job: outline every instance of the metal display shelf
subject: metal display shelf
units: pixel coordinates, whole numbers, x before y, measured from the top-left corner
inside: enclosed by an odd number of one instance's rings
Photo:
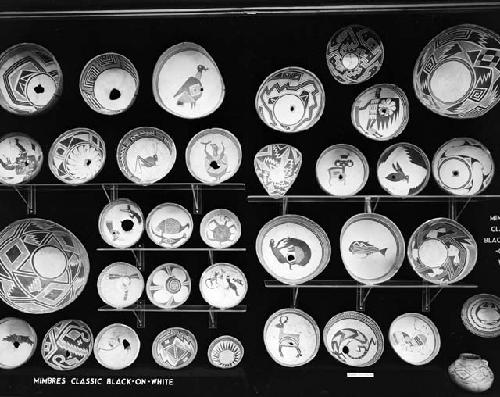
[[[366,300],[368,296],[373,289],[415,289],[422,290],[422,312],[430,313],[430,307],[432,303],[442,290],[467,289],[474,289],[479,287],[474,284],[461,284],[463,283],[445,285],[426,283],[427,282],[408,280],[390,280],[381,284],[369,285],[361,284],[353,280],[312,280],[302,284],[294,285],[288,285],[276,280],[264,280],[265,288],[286,289],[291,290],[291,303],[292,307],[297,307],[298,295],[300,289],[356,289],[356,311],[364,311],[366,306]]]
[[[98,309],[99,312],[132,312],[137,319],[137,328],[145,328],[145,313],[150,312],[173,313],[209,313],[209,328],[214,329],[217,327],[217,313],[244,313],[248,310],[246,305],[239,305],[226,309],[221,309],[206,305],[182,305],[174,309],[163,309],[157,306],[150,304],[146,304],[142,301],[140,301],[135,304],[124,308],[114,308],[108,305],[103,306]]]

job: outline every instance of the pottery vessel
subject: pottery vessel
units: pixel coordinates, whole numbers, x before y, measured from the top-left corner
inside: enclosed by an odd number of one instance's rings
[[[116,157],[118,165],[120,169],[126,178],[135,183],[142,185],[150,185],[166,177],[173,167],[176,160],[177,154],[176,147],[171,137],[163,131],[154,127],[138,127],[130,131],[123,136],[118,145],[116,152]]]
[[[131,328],[123,324],[115,323],[103,328],[96,337],[94,345],[94,354],[97,361],[103,366],[112,370],[119,370],[130,366],[136,359],[139,353],[140,347],[140,341],[136,332]]]
[[[358,84],[368,80],[376,74],[382,66],[384,58],[384,46],[379,36],[370,28],[360,25],[353,24],[342,28],[336,31],[330,39],[327,46],[326,55],[327,65],[332,75],[336,81],[342,84]]]
[[[191,279],[186,269],[179,265],[172,263],[166,263],[155,268],[148,278],[146,289],[147,295],[150,301],[155,305],[164,309],[173,309],[183,304],[189,297],[191,290]]]
[[[302,163],[302,155],[298,149],[286,144],[272,144],[264,147],[257,152],[254,159],[254,167],[256,175],[270,197],[278,198],[284,196],[292,186],[299,173]]]
[[[204,270],[200,278],[199,287],[203,299],[211,306],[221,309],[228,309],[238,305],[244,298],[248,289],[248,283],[244,273],[238,267],[228,263],[215,263]]]
[[[27,362],[32,357],[37,345],[37,336],[35,330],[25,321],[17,318],[7,317],[0,320],[0,369],[13,369],[21,366]]]
[[[293,66],[278,70],[267,77],[258,89],[255,100],[255,108],[262,121],[271,128],[286,133],[293,133],[309,129],[321,118],[325,103],[325,92],[321,81],[311,72],[302,68]]]
[[[189,212],[183,206],[173,203],[164,203],[155,207],[149,214],[146,220],[146,230],[149,237],[156,245],[166,248],[177,248],[183,245],[191,236],[193,228],[193,221]]]
[[[106,156],[106,152],[104,140],[93,130],[86,128],[76,128],[67,131],[60,135],[54,142],[49,150],[48,161],[49,167],[56,178],[65,183],[70,184],[82,184],[94,179],[104,166]]]
[[[377,165],[377,174],[378,180],[382,188],[390,194],[397,196],[406,196],[415,195],[421,192],[427,184],[430,176],[431,168],[430,162],[424,152],[417,146],[407,143],[397,143],[384,150],[379,159]]]
[[[224,335],[213,340],[209,346],[208,351],[208,358],[210,363],[217,368],[227,369],[236,367],[242,361],[244,354],[244,350],[243,346],[239,340],[229,335]]]
[[[349,196],[354,195],[360,191],[365,185],[369,175],[369,168],[368,163],[365,157],[358,149],[353,146],[344,144],[339,144],[331,146],[323,151],[316,162],[316,177],[320,186],[326,193],[336,196]]]
[[[448,367],[448,372],[451,378],[457,385],[470,392],[483,392],[487,390],[491,387],[494,380],[494,374],[488,365],[488,361],[475,354],[467,353],[463,353]]]
[[[441,346],[441,340],[438,330],[432,321],[428,318],[418,313],[405,313],[394,320],[391,324],[389,331],[389,340],[392,347],[399,357],[404,361],[413,365],[423,365],[432,361],[437,355]]]
[[[33,115],[41,113],[51,108],[55,103],[62,92],[63,82],[63,77],[61,69],[53,54],[43,47],[32,43],[21,43],[13,46],[4,51],[0,56],[0,105],[9,112],[20,115]]]
[[[446,29],[433,38],[424,48],[417,59],[413,72],[413,84],[416,95],[422,103],[430,110],[440,115],[455,118],[472,118],[482,116],[497,104],[500,98],[500,93],[498,89],[500,71],[497,66],[500,55],[500,35],[486,28],[471,24],[463,24]]]
[[[436,284],[452,284],[466,277],[476,264],[477,256],[477,245],[472,235],[458,222],[445,218],[435,218],[424,223],[416,229],[409,240],[407,253],[408,259],[416,273],[426,281]]]
[[[386,217],[378,214],[370,213],[361,213],[350,218],[343,226],[340,237],[340,248],[342,260],[346,269],[352,278],[364,284],[378,284],[387,281],[395,275],[401,266],[404,258],[405,250],[405,243],[402,234],[396,225]]]
[[[22,312],[38,314],[54,312],[63,308],[72,302],[79,296],[86,284],[88,278],[90,266],[86,249],[74,234],[60,225],[52,221],[35,218],[28,218],[13,222],[0,232],[0,272],[1,276],[0,291],[0,298],[8,305]]]
[[[159,333],[155,339],[152,346],[152,354],[155,361],[158,365],[171,370],[179,369],[187,366],[192,363],[196,356],[198,349],[198,345],[195,337],[189,330],[179,327],[171,327]]]
[[[318,224],[303,216],[287,214],[287,215],[279,216],[266,223],[260,230],[256,240],[255,249],[260,262],[267,272],[280,281],[286,284],[296,285],[311,280],[323,271],[329,262],[331,250],[330,242],[326,233]]]
[[[124,56],[113,52],[110,52],[98,55],[90,60],[85,66],[80,75],[80,93],[89,107],[100,114],[113,115],[121,113],[128,109],[133,103],[137,95],[139,84],[139,78],[138,73],[131,61]]]
[[[436,181],[441,188],[450,193],[456,195],[472,195],[479,194],[487,188],[493,178],[495,167],[492,156],[488,149],[482,144],[476,140],[471,138],[454,138],[441,146],[433,157],[432,168],[433,175]]]
[[[216,209],[206,214],[203,218],[200,225],[200,234],[203,241],[210,247],[218,249],[223,249],[233,246],[239,239],[241,235],[241,224],[237,216],[227,209]]]
[[[99,275],[97,283],[98,293],[103,302],[110,306],[118,309],[127,307],[133,305],[141,296],[144,289],[144,280],[140,271],[134,266],[130,264],[122,262],[115,262],[105,267]]]
[[[240,167],[242,156],[241,146],[238,140],[233,134],[226,130],[219,128],[212,128],[199,131],[190,141],[186,149],[185,156],[187,167],[192,176],[201,182],[208,185],[217,185],[229,179],[234,176]]]
[[[139,206],[129,199],[121,198],[108,203],[101,212],[98,222],[99,233],[105,242],[110,245],[117,248],[127,248],[132,246],[137,243],[140,239],[144,230],[144,216]]]
[[[328,352],[337,360],[347,365],[357,367],[364,367],[372,365],[380,358],[384,350],[384,340],[382,332],[376,322],[370,317],[364,314],[353,311],[347,311],[333,316],[328,322],[323,330],[323,342]]]
[[[465,327],[472,333],[484,338],[494,338],[500,336],[500,297],[490,294],[479,294],[471,297],[464,303],[461,313],[461,317]]]
[[[88,325],[82,321],[78,320],[64,320],[58,322],[48,330],[41,344],[41,354],[46,363],[55,370],[71,370],[80,366],[88,359],[92,352],[94,342],[92,332]]]
[[[34,139],[27,135],[20,133],[9,133],[0,138],[0,183],[12,185],[28,182],[35,178],[41,170],[44,156],[40,145]]]
[[[377,84],[363,91],[355,100],[352,106],[351,115],[352,124],[360,133],[369,138],[378,141],[385,141],[393,138],[402,133],[408,123],[409,115],[409,102],[404,92],[397,86],[390,84]]]
[[[302,366],[311,361],[316,355],[319,349],[320,343],[320,331],[316,323],[312,317],[298,309],[290,308],[280,310],[271,315],[267,321],[264,328],[263,335],[265,346],[268,353],[274,361],[283,366],[290,367]]]
[[[187,119],[194,119],[204,117],[212,113],[220,107],[224,97],[225,89],[222,76],[215,62],[205,49],[195,43],[185,42],[170,47],[161,55],[156,64],[153,74],[153,91],[156,102],[164,109],[174,115]]]

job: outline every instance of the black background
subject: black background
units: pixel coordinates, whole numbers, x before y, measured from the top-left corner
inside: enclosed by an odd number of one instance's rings
[[[39,116],[21,117],[0,111],[0,133],[24,132],[38,140],[46,155],[54,139],[67,129],[78,127],[94,128],[105,140],[108,155],[104,169],[93,182],[128,182],[116,166],[115,149],[119,140],[129,130],[139,126],[155,126],[172,135],[179,153],[175,166],[164,182],[194,182],[185,165],[184,152],[189,139],[202,128],[219,127],[229,130],[240,140],[243,150],[243,165],[230,182],[246,182],[246,192],[206,192],[203,197],[204,213],[215,208],[228,208],[238,215],[243,225],[243,235],[237,246],[248,247],[246,253],[216,253],[215,261],[228,261],[242,268],[249,282],[247,313],[218,315],[218,330],[209,330],[206,314],[147,313],[146,328],[137,330],[142,344],[140,355],[132,366],[121,371],[106,370],[91,357],[81,368],[63,374],[45,365],[38,348],[33,358],[20,369],[0,372],[0,395],[66,395],[162,393],[177,396],[213,395],[328,396],[386,395],[403,396],[465,396],[448,378],[447,367],[462,352],[474,352],[489,360],[492,370],[500,374],[499,341],[480,338],[466,331],[460,319],[461,304],[474,293],[499,293],[500,268],[495,251],[499,246],[482,244],[483,237],[491,235],[489,215],[500,215],[498,201],[470,203],[458,220],[472,232],[479,244],[478,264],[464,282],[479,284],[478,290],[444,290],[432,304],[430,316],[441,333],[442,347],[435,361],[423,367],[414,367],[400,360],[387,343],[381,360],[367,370],[375,372],[374,379],[346,379],[346,373],[355,369],[340,365],[322,347],[313,361],[301,368],[281,368],[266,354],[262,339],[263,324],[274,311],[291,305],[288,290],[265,290],[263,280],[271,278],[259,264],[253,244],[261,225],[281,213],[277,203],[247,203],[246,195],[265,193],[253,171],[253,156],[264,144],[289,142],[303,153],[303,166],[290,194],[324,194],[315,179],[315,162],[320,153],[331,144],[346,143],[357,146],[367,157],[372,172],[362,194],[384,194],[375,177],[376,161],[384,149],[392,143],[404,141],[418,145],[431,157],[441,144],[454,137],[468,136],[478,139],[490,149],[498,165],[500,110],[498,106],[484,116],[473,120],[457,120],[441,117],[422,107],[412,89],[412,69],[418,54],[428,41],[443,29],[461,23],[476,23],[500,32],[500,12],[487,12],[274,16],[69,20],[3,20],[0,26],[0,50],[21,42],[35,42],[48,48],[56,56],[64,73],[64,86],[61,98],[51,110]],[[81,296],[65,309],[49,315],[24,315],[2,303],[0,316],[15,316],[28,320],[41,338],[56,321],[69,318],[81,319],[90,325],[95,336],[105,325],[120,322],[136,327],[132,313],[104,313],[96,311],[102,305],[95,286],[100,271],[113,261],[133,261],[131,254],[95,252],[104,245],[97,231],[97,217],[108,200],[101,191],[67,187],[66,191],[43,191],[38,194],[38,216],[56,221],[74,232],[86,246],[92,263],[89,281]],[[202,45],[216,61],[226,84],[226,96],[220,108],[210,116],[196,120],[182,120],[162,110],[154,100],[151,89],[151,77],[155,63],[163,50],[185,40]],[[258,117],[254,108],[255,93],[263,79],[275,70],[292,65],[309,69],[321,79],[327,95],[323,117],[310,130],[289,136],[270,129]],[[139,94],[133,106],[123,114],[112,116],[99,115],[90,109],[79,95],[79,73],[89,59],[108,50],[126,55],[138,69],[140,80]],[[350,23],[360,23],[375,29],[385,45],[385,60],[381,71],[362,85],[341,86],[330,76],[325,59],[326,43],[335,30]],[[404,133],[389,143],[371,141],[354,130],[349,119],[352,102],[361,91],[376,83],[394,83],[405,91],[410,101],[410,119]],[[289,212],[307,216],[326,229],[332,244],[331,262],[318,279],[350,279],[340,259],[338,241],[342,225],[350,216],[363,211],[363,203],[290,203]],[[190,367],[177,371],[167,371],[156,365],[151,356],[151,342],[160,331],[171,326],[182,326],[194,332],[199,344],[198,356]],[[418,290],[376,290],[368,297],[366,313],[377,321],[385,336],[392,320],[402,313],[421,311],[421,296]],[[173,377],[174,387],[151,387],[33,386],[33,376]],[[321,330],[332,315],[355,308],[355,290],[302,290],[298,306],[314,318]],[[417,226],[434,217],[447,215],[446,203],[380,203],[376,209],[397,223],[406,241]],[[209,365],[205,351],[213,338],[227,333],[241,339],[246,349],[243,365],[233,370],[216,370]],[[148,253],[144,278],[159,264],[173,261],[187,268],[194,282],[189,304],[204,304],[197,288],[198,278],[209,262],[205,253],[156,254]],[[150,191],[146,188],[131,192],[121,192],[119,197],[128,197],[138,203],[146,215],[157,204],[172,200],[192,210],[191,192]],[[14,191],[1,190],[0,227],[25,216],[25,207]],[[394,279],[419,280],[406,260]],[[197,228],[202,216],[194,216],[195,230],[185,247],[203,247]],[[35,183],[58,183],[45,164]],[[442,194],[432,178],[422,194]],[[500,179],[496,177],[485,193],[500,194]],[[498,381],[486,395],[500,396]],[[141,242],[152,247],[145,233]]]

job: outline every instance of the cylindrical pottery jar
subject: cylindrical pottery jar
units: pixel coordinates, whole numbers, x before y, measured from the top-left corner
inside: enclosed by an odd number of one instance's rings
[[[97,283],[98,293],[103,302],[110,306],[118,309],[127,307],[134,304],[141,297],[144,287],[144,280],[140,271],[134,266],[130,264],[122,262],[115,262],[105,267],[99,275]]]
[[[340,248],[342,260],[346,269],[352,278],[364,284],[378,284],[387,281],[395,275],[401,266],[404,258],[405,250],[405,243],[402,234],[396,225],[386,217],[378,214],[370,213],[361,213],[350,218],[343,226],[340,236]]]
[[[132,246],[139,241],[145,228],[144,223],[144,216],[139,206],[129,199],[121,198],[108,203],[101,212],[98,222],[99,233],[105,242],[110,245],[117,248],[127,248]]]
[[[27,362],[32,357],[37,345],[37,336],[35,330],[25,321],[17,318],[7,317],[0,320],[0,369],[13,369],[21,366]]]
[[[490,294],[479,294],[471,297],[464,303],[461,313],[461,317],[465,327],[472,333],[484,338],[494,338],[500,336],[500,297]]]
[[[172,203],[164,203],[155,207],[149,214],[146,221],[146,230],[149,237],[156,245],[166,248],[176,248],[182,246],[191,236],[193,228],[193,221],[191,215],[185,208],[180,205]]]
[[[9,112],[20,115],[35,115],[50,109],[62,93],[63,81],[62,71],[53,54],[43,47],[32,43],[21,43],[13,46],[4,51],[0,56],[0,105]]]
[[[153,92],[156,102],[164,109],[174,115],[187,119],[195,119],[204,117],[216,111],[223,101],[225,90],[222,76],[215,62],[205,49],[195,43],[183,42],[167,49],[160,57],[155,66],[153,74]]]
[[[405,313],[394,320],[391,324],[389,331],[389,340],[392,347],[399,357],[404,361],[413,365],[423,365],[432,361],[437,355],[441,346],[441,340],[438,330],[432,321],[428,318],[418,313]]]
[[[476,140],[471,138],[454,138],[441,146],[434,156],[432,164],[432,170],[434,178],[440,187],[451,194],[468,196],[479,194],[488,187],[493,177],[495,169],[494,161],[488,149],[482,144]]]
[[[173,167],[176,160],[177,154],[176,147],[171,137],[163,131],[154,127],[139,127],[130,131],[123,136],[118,145],[116,152],[116,157],[118,165],[120,169],[126,178],[135,183],[142,185],[150,185],[166,177]]]
[[[255,108],[260,118],[266,125],[275,130],[287,133],[293,133],[309,129],[321,118],[325,103],[325,92],[322,83],[312,72],[296,66],[292,66],[278,70],[267,77],[258,89],[255,100]]]
[[[497,66],[500,55],[500,38],[498,34],[481,26],[469,24],[463,24],[446,29],[433,38],[424,48],[417,59],[413,72],[413,84],[417,98],[430,110],[440,115],[455,118],[472,118],[482,116],[492,108],[499,101],[498,82],[500,72]]]
[[[29,218],[13,222],[0,232],[0,272],[2,279],[0,286],[0,298],[11,307],[25,313],[41,314],[54,312],[67,306],[77,298],[85,286],[88,278],[90,266],[86,249],[74,234],[60,225],[52,221],[35,218]]]
[[[237,339],[228,335],[224,335],[213,340],[210,344],[207,352],[209,361],[215,367],[223,369],[228,369],[236,367],[242,361],[244,354],[244,349],[242,343]]]
[[[216,185],[225,181],[233,177],[240,167],[242,156],[241,146],[237,138],[233,134],[226,130],[219,128],[212,128],[199,131],[190,141],[186,149],[185,156],[187,167],[192,176],[201,182],[208,185]]]
[[[90,108],[99,113],[107,115],[113,115],[121,113],[128,109],[133,103],[137,94],[139,83],[139,78],[138,73],[131,61],[124,56],[113,52],[110,52],[98,55],[90,60],[85,66],[80,75],[80,93]]]
[[[494,374],[488,365],[488,361],[475,354],[467,353],[463,353],[448,367],[448,372],[451,378],[457,385],[470,392],[483,392],[487,390],[491,387],[494,380]]]
[[[254,158],[254,167],[256,175],[266,191],[268,195],[274,198],[280,198],[286,194],[293,184],[299,173],[302,163],[302,155],[300,151],[294,147],[286,144],[272,144],[264,147],[258,151]]]
[[[316,355],[319,349],[321,341],[319,328],[313,318],[301,310],[293,308],[279,310],[270,316],[265,325],[263,332],[264,343],[267,351],[271,358],[277,363],[286,367],[295,367],[304,365],[311,361]]]
[[[376,322],[370,317],[364,314],[353,311],[347,311],[333,316],[328,322],[323,330],[323,342],[328,352],[337,360],[347,365],[357,367],[364,367],[372,365],[380,358],[384,350],[384,340],[382,332]]]
[[[397,86],[390,84],[377,84],[363,91],[355,100],[352,106],[351,115],[352,124],[360,133],[369,138],[378,141],[385,141],[393,138],[402,133],[408,123],[409,115],[409,102],[404,92]]]
[[[92,352],[94,342],[92,332],[88,325],[82,321],[78,320],[62,320],[50,328],[43,339],[41,346],[41,353],[43,358],[48,365],[54,369],[59,370],[71,370],[80,366],[88,359]]]
[[[176,308],[186,302],[189,297],[191,290],[191,279],[186,269],[179,265],[172,263],[166,263],[155,268],[148,278],[147,283],[146,290],[148,298],[154,305],[167,310]]]
[[[477,245],[472,235],[460,224],[453,220],[445,218],[435,218],[424,223],[416,229],[410,238],[407,251],[408,260],[417,274],[425,280],[435,284],[452,284],[466,277],[476,264],[477,256]]]
[[[155,339],[152,346],[152,356],[157,364],[165,368],[172,370],[176,370],[187,366],[193,362],[196,356],[198,349],[198,345],[195,337],[189,330],[179,327],[171,327],[159,333]]]
[[[228,263],[215,263],[204,270],[200,278],[199,287],[203,299],[211,306],[221,309],[228,309],[238,305],[244,298],[248,289],[248,283],[244,273],[238,267]]]
[[[263,226],[260,230],[256,240],[255,249],[260,262],[266,271],[278,280],[286,284],[296,285],[311,280],[323,271],[329,262],[331,250],[330,242],[326,233],[318,224],[303,216],[289,214],[274,218]]]
[[[86,128],[76,128],[67,131],[60,135],[54,142],[49,150],[48,161],[49,167],[56,178],[65,183],[70,184],[82,184],[94,179],[101,170],[105,163],[106,153],[104,140],[93,130]]]
[[[360,25],[353,24],[342,28],[336,31],[330,39],[327,46],[326,55],[327,65],[332,75],[336,81],[342,84],[358,84],[368,80],[376,74],[382,66],[384,58],[384,46],[379,36],[370,28]]]
[[[316,162],[316,177],[320,186],[326,193],[336,196],[349,196],[354,195],[360,191],[365,185],[369,175],[369,168],[368,163],[365,157],[358,149],[353,146],[344,144],[339,144],[331,146],[323,151]]]
[[[377,165],[377,177],[381,187],[391,195],[400,196],[404,196],[415,195],[421,192],[427,184],[430,176],[431,165],[427,157],[423,151],[416,146],[408,143],[397,143],[384,150],[379,159]]]
[[[239,239],[241,235],[241,224],[237,216],[227,209],[216,209],[206,214],[203,218],[200,225],[200,234],[203,241],[210,247],[218,249],[223,249],[233,246]]]
[[[28,182],[35,178],[41,170],[44,156],[40,145],[34,139],[27,135],[20,133],[9,133],[0,138],[0,183],[12,185]]]
[[[136,332],[131,328],[123,324],[115,323],[103,328],[96,337],[94,347],[94,354],[97,361],[106,368],[113,370],[119,370],[130,366],[136,359],[140,350],[140,341]]]

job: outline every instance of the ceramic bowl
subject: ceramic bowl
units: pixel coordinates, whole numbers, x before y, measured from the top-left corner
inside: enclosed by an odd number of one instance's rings
[[[110,370],[121,370],[131,365],[136,359],[139,353],[141,344],[137,333],[131,328],[123,324],[118,323],[114,323],[102,329],[96,337],[94,345],[94,355],[99,364]]]
[[[37,346],[37,334],[27,321],[12,317],[7,317],[0,320],[0,369],[12,369],[20,367],[28,361],[32,356]]]
[[[191,290],[191,279],[186,269],[179,265],[172,263],[165,263],[155,268],[148,278],[146,288],[147,295],[149,299],[154,305],[167,310],[173,309],[185,303],[189,297]]]
[[[152,346],[152,354],[154,359],[157,364],[170,370],[176,370],[187,366],[192,363],[196,356],[198,349],[198,345],[195,337],[189,330],[179,327],[171,327],[159,333],[155,339]]]
[[[103,302],[112,307],[118,309],[124,308],[133,305],[141,296],[144,289],[144,279],[137,267],[127,263],[121,262],[115,262],[104,268],[99,275],[97,283],[98,293]]]
[[[35,140],[29,136],[21,133],[9,133],[0,138],[0,183],[14,185],[29,182],[37,176],[41,169],[44,157],[41,146]]]
[[[211,306],[221,309],[228,309],[239,305],[246,295],[248,288],[248,283],[244,273],[238,267],[228,263],[215,263],[204,270],[200,278],[199,287],[203,299]]]
[[[149,214],[146,221],[146,230],[149,237],[156,245],[166,248],[177,248],[183,245],[191,236],[193,229],[193,221],[191,215],[185,208],[180,205],[172,203],[164,203],[155,207]]]

